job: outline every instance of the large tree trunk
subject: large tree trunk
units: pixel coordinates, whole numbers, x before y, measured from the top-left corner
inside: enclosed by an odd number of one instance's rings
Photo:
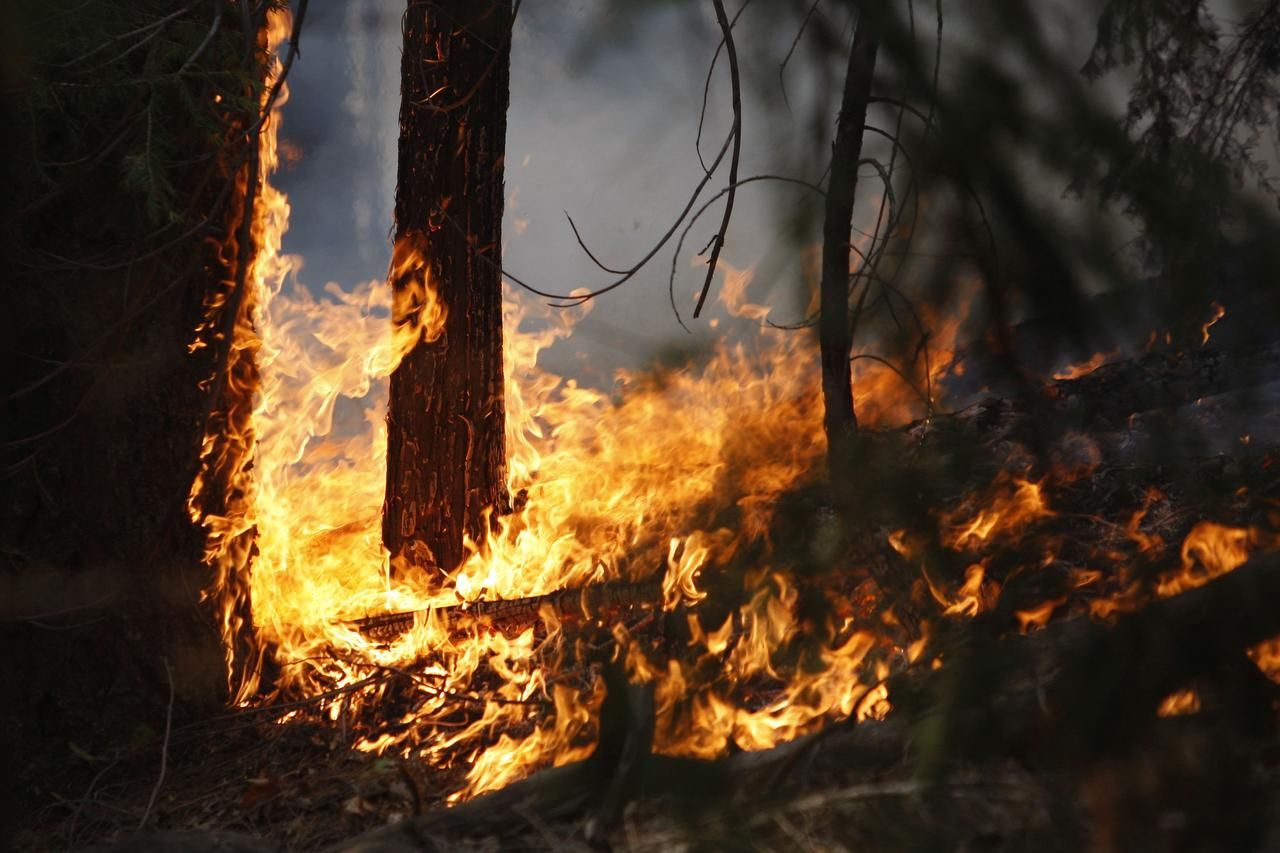
[[[849,314],[849,292],[852,219],[865,121],[878,48],[883,1],[862,4],[850,54],[831,161],[830,180],[825,203],[819,326],[823,394],[825,407],[824,426],[828,442],[829,470],[834,482],[842,478],[857,429],[857,422],[853,404],[850,361],[852,344]]]
[[[388,467],[382,538],[394,558],[451,571],[464,559],[463,533],[482,541],[487,509],[506,507],[503,383],[502,295],[500,269],[504,155],[512,9],[509,2],[409,0],[404,22],[398,182],[396,196],[396,246],[391,275],[398,335],[407,331],[420,339],[391,377],[388,425]]]

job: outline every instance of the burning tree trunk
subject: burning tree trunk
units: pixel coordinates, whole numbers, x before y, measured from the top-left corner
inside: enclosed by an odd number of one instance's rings
[[[463,561],[463,534],[482,539],[487,509],[506,506],[500,241],[512,9],[509,2],[486,2],[409,0],[404,22],[398,180],[395,206],[396,238],[391,274],[397,335],[408,335],[411,348],[391,378],[388,424],[388,462],[382,538],[394,558],[450,570]]]
[[[879,16],[883,13],[882,2],[863,4],[850,54],[831,161],[831,174],[825,208],[820,296],[820,340],[823,392],[825,407],[824,426],[828,441],[829,468],[834,481],[839,478],[853,437],[857,431],[857,421],[853,406],[850,363],[851,343],[849,300],[850,235],[866,115],[879,41]]]

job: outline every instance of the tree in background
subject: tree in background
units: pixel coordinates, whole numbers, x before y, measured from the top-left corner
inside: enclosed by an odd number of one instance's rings
[[[1099,17],[1096,41],[1082,73],[1091,81],[1114,75],[1129,82],[1129,98],[1121,126],[1130,144],[1119,156],[1099,165],[1092,178],[1103,201],[1119,205],[1139,223],[1144,260],[1166,283],[1170,319],[1187,344],[1200,344],[1206,284],[1212,281],[1232,241],[1256,239],[1264,226],[1251,193],[1275,199],[1277,188],[1265,158],[1274,155],[1280,93],[1280,3],[1270,0],[1239,2],[1215,14],[1206,2],[1176,3],[1109,0]]]

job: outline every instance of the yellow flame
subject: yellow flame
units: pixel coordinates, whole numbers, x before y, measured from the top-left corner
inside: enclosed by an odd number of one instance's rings
[[[977,496],[981,509],[964,521],[965,508],[942,515],[944,543],[958,550],[976,550],[997,535],[1014,535],[1036,520],[1054,515],[1045,499],[1039,484],[1001,471],[984,495]]]
[[[804,336],[761,328],[759,345],[723,344],[704,362],[654,377],[622,371],[612,392],[587,388],[539,368],[539,356],[585,316],[590,306],[556,313],[505,300],[508,465],[511,493],[526,489],[527,505],[479,544],[443,590],[410,565],[391,573],[380,533],[386,457],[386,379],[409,350],[438,340],[446,313],[429,278],[429,245],[415,235],[396,243],[386,279],[313,292],[296,279],[302,259],[280,253],[289,215],[288,199],[268,180],[276,167],[283,90],[259,138],[262,173],[253,231],[257,249],[235,330],[233,351],[257,372],[224,395],[241,417],[219,419],[206,438],[206,463],[191,492],[192,515],[207,529],[208,559],[218,572],[209,594],[220,605],[227,649],[243,648],[251,604],[254,649],[233,688],[239,703],[258,695],[314,695],[359,682],[378,669],[412,674],[416,705],[410,717],[360,739],[361,750],[414,752],[441,764],[468,765],[466,795],[500,787],[543,763],[568,761],[590,750],[594,715],[603,696],[599,680],[555,680],[566,629],[550,607],[515,636],[481,625],[455,625],[438,608],[469,601],[524,597],[666,570],[661,603],[668,609],[697,605],[700,575],[739,552],[740,538],[765,535],[777,497],[815,469],[824,451],[816,358]],[[774,656],[800,633],[794,584],[762,568],[753,576],[767,579],[738,611],[698,643],[699,652],[726,674],[713,688],[691,681],[681,662],[650,663],[619,624],[629,671],[657,681],[658,748],[688,755],[712,755],[730,744],[756,750],[813,729],[826,717],[884,713],[883,689],[870,697],[867,657],[878,641],[866,632],[841,630],[839,644],[821,649],[816,662],[789,676],[762,706],[740,707],[729,687],[747,677],[778,675]],[[891,378],[859,383],[857,403],[868,423],[920,410],[910,390]],[[410,631],[378,642],[350,628],[350,619],[390,611],[419,611]],[[731,313],[764,319],[764,311],[744,300],[752,271],[722,262],[726,283],[720,293]],[[318,703],[331,720],[354,713],[383,694],[382,689]],[[194,347],[204,347],[228,300],[225,291],[212,297]],[[291,27],[286,12],[269,14],[268,48],[278,52]],[[208,512],[209,495],[227,467],[232,468],[225,512]],[[715,522],[716,507],[740,507],[742,534]],[[273,655],[280,674],[266,686],[256,656]],[[474,711],[456,726],[458,696]],[[281,71],[278,56],[269,66],[268,89]]]
[[[410,233],[399,237],[394,244],[388,279],[395,284],[392,299],[392,315],[397,361],[421,342],[434,343],[443,333],[447,310],[430,281],[430,272],[426,257],[425,239],[420,234]]]
[[[1157,716],[1166,717],[1194,714],[1200,711],[1200,697],[1194,689],[1186,688],[1177,691],[1165,697],[1157,709]]]
[[[236,316],[220,416],[212,420],[188,505],[207,532],[207,559],[216,572],[208,593],[219,609],[237,703],[262,695],[316,696],[367,682],[371,672],[398,672],[413,690],[412,710],[380,730],[360,732],[357,749],[417,754],[438,764],[467,766],[465,796],[503,786],[543,764],[568,762],[589,752],[603,692],[602,680],[563,663],[580,649],[569,625],[575,617],[543,605],[534,624],[511,629],[453,618],[442,609],[468,602],[531,597],[563,589],[663,574],[660,618],[689,624],[687,656],[651,661],[638,637],[640,621],[607,626],[631,678],[654,683],[657,749],[693,757],[768,747],[839,717],[878,718],[889,710],[883,642],[846,615],[833,618],[803,667],[778,654],[813,631],[800,616],[801,591],[787,573],[766,563],[777,498],[819,470],[824,448],[817,357],[808,338],[761,325],[751,343],[722,343],[702,361],[655,376],[620,371],[611,391],[584,387],[539,367],[539,357],[587,315],[591,304],[559,313],[508,298],[503,305],[509,490],[527,492],[527,504],[479,542],[445,587],[409,564],[391,571],[379,528],[385,482],[387,378],[407,352],[439,340],[447,310],[430,281],[429,244],[418,234],[397,241],[385,279],[313,292],[296,279],[302,260],[280,252],[290,204],[269,179],[276,167],[284,89],[258,139],[262,174],[252,226],[256,250]],[[929,413],[935,381],[956,367],[950,349],[961,322],[953,319],[934,332],[934,357],[908,366],[902,377],[867,360],[856,363],[855,404],[864,423],[900,422]],[[1015,535],[1052,513],[1037,482],[1002,474],[984,495],[941,517],[944,544],[959,551],[978,551],[999,535]],[[748,561],[741,602],[714,630],[699,615],[707,576],[731,560]],[[754,270],[721,261],[721,300],[729,314],[763,323],[769,310],[746,299]],[[956,593],[934,592],[950,615],[974,616],[992,593],[982,562],[973,562]],[[398,637],[376,639],[351,628],[351,620],[388,611],[419,614]],[[211,347],[234,295],[224,286],[211,295],[191,350]],[[317,704],[334,721],[386,697],[386,682]],[[1198,565],[1237,566],[1238,545],[1195,544],[1189,536],[1182,553]],[[288,14],[274,9],[269,16],[267,48],[277,52],[291,28]],[[1044,623],[1060,599],[1017,615],[1024,629]],[[913,662],[925,654],[925,636],[913,636],[893,652]],[[772,685],[745,704],[733,688],[754,679]],[[279,675],[262,685],[264,655],[273,655]],[[900,531],[889,542],[907,555],[912,546]],[[281,72],[278,56],[267,71],[268,90]]]

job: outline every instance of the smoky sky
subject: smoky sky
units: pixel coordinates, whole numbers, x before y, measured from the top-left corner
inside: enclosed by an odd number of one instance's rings
[[[503,267],[541,289],[562,293],[611,281],[577,246],[564,214],[573,215],[591,249],[610,266],[628,267],[649,250],[672,223],[703,174],[695,147],[707,67],[720,38],[709,4],[646,4],[643,10],[607,0],[523,3],[513,36],[507,144]],[[284,113],[282,135],[289,155],[276,182],[288,193],[293,213],[283,248],[306,259],[299,278],[315,291],[331,280],[345,286],[383,277],[390,252],[398,128],[401,0],[311,3]],[[667,289],[672,257],[669,246],[636,278],[598,301],[572,337],[550,353],[551,368],[604,383],[616,368],[641,366],[672,341],[687,346],[723,333],[730,324],[718,305],[684,331],[673,316]],[[833,115],[842,74],[822,76],[798,58],[787,71],[785,104],[773,84],[776,64],[794,33],[770,31],[776,17],[745,15],[737,28],[744,65],[767,62],[767,85],[745,85],[742,176],[785,169],[816,153],[808,115]],[[758,185],[741,190],[723,260],[740,268],[780,255],[790,258],[753,283],[749,299],[774,306],[774,318],[785,322],[803,317],[802,270],[793,237],[776,237],[786,204],[822,204],[819,200]],[[687,319],[704,272],[697,254],[714,234],[720,217],[716,206],[693,228],[677,265],[676,301]],[[729,89],[723,61],[712,81],[701,149],[709,161],[730,129]],[[949,33],[948,50],[984,45],[957,19]],[[1063,44],[1082,58],[1089,34],[1083,29]],[[725,184],[723,176],[708,185],[713,192]],[[797,176],[818,181],[821,171]]]
[[[627,267],[648,251],[673,222],[703,174],[695,148],[704,81],[719,36],[708,4],[665,4],[639,15],[619,11],[614,3],[524,3],[513,35],[510,108],[508,117],[504,267],[547,292],[565,292],[610,282],[576,244],[564,213],[572,214],[590,248],[608,265]],[[383,277],[389,256],[398,124],[401,3],[396,0],[355,0],[349,3],[312,3],[303,35],[301,56],[290,73],[290,99],[284,110],[282,135],[291,154],[276,181],[291,198],[291,224],[283,248],[306,259],[299,278],[314,290],[331,281],[344,285]],[[668,292],[672,253],[664,250],[641,275],[599,301],[572,337],[551,355],[555,368],[606,380],[614,368],[644,365],[665,342],[704,339],[714,334],[707,319],[724,312],[714,307],[687,333],[675,322]],[[743,190],[724,259],[737,267],[757,263],[771,243],[774,195],[766,189]],[[778,132],[769,108],[753,109],[750,90],[744,133],[761,144],[744,146],[742,175],[767,170],[790,137]],[[696,254],[717,230],[718,207],[694,227],[678,265],[677,300],[687,317],[703,275]],[[713,158],[732,122],[723,63],[711,89],[702,143],[704,160]],[[780,311],[794,309],[793,284],[755,284],[750,299],[769,302],[775,289]],[[792,98],[803,98],[804,77],[792,74]]]

